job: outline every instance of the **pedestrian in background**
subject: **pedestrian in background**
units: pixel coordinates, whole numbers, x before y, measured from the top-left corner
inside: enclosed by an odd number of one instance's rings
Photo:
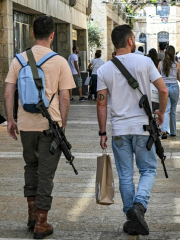
[[[47,218],[48,212],[51,208],[52,200],[53,179],[60,159],[61,153],[60,148],[57,148],[55,153],[53,156],[49,151],[52,141],[52,137],[44,135],[43,131],[49,129],[49,124],[47,119],[43,117],[41,113],[30,113],[25,111],[21,105],[19,100],[18,119],[17,126],[13,118],[14,95],[19,72],[21,70],[22,66],[18,60],[15,57],[12,62],[6,79],[5,102],[8,125],[8,132],[10,136],[17,140],[16,134],[20,132],[23,149],[23,155],[25,163],[25,175],[24,195],[27,199],[28,205],[28,228],[34,228],[34,239],[42,239],[53,233],[53,226],[47,223]],[[48,111],[51,116],[52,120],[57,121],[62,128],[65,129],[66,125],[70,102],[69,97],[69,89],[76,87],[67,61],[62,57],[56,55],[45,62],[41,67],[45,76],[45,94],[49,102],[54,94],[54,97],[48,109]],[[51,46],[54,36],[54,23],[52,17],[42,16],[36,19],[33,25],[33,33],[35,40],[35,45],[31,48],[36,62],[40,60],[48,54],[52,53]],[[24,51],[20,56],[26,64],[28,61],[27,54]],[[33,92],[27,94],[33,94]]]
[[[144,50],[142,46],[140,46],[139,45],[138,50],[135,51],[135,54],[143,55],[144,57]]]
[[[105,63],[101,58],[100,60],[101,54],[101,50],[96,50],[95,57],[93,60],[92,59],[88,68],[91,69],[92,67],[92,72],[91,76],[92,82],[93,93],[95,97],[95,100],[97,100],[97,71],[99,68],[100,67]]]
[[[98,101],[97,106],[98,118],[100,130],[99,134],[101,137],[100,144],[103,150],[107,148],[106,121],[107,123],[107,102],[110,102],[111,112],[112,134],[112,146],[116,165],[119,177],[119,186],[123,204],[123,210],[128,219],[123,226],[123,230],[131,235],[149,235],[149,229],[144,217],[148,204],[152,188],[154,184],[158,162],[157,163],[155,144],[153,144],[152,148],[149,152],[146,147],[149,136],[149,132],[144,132],[143,125],[149,124],[149,120],[147,115],[144,110],[139,107],[139,103],[141,96],[138,90],[134,90],[128,83],[127,80],[111,60],[98,69]],[[135,50],[135,36],[130,25],[120,25],[112,30],[112,41],[117,51],[116,57],[127,69],[138,82],[141,90],[150,99],[151,95],[150,88],[150,81],[157,87],[160,98],[160,109],[155,111],[158,116],[157,120],[160,125],[163,123],[167,100],[167,89],[162,78],[151,59],[140,55],[132,54]],[[140,178],[136,193],[133,180],[134,168],[134,155],[135,153],[136,164],[139,170]],[[110,100],[108,101],[108,92]]]
[[[82,96],[82,81],[81,74],[79,69],[78,58],[79,48],[75,46],[75,47],[72,48],[73,52],[68,58],[68,62],[74,79],[76,86],[79,90],[79,100],[81,101],[85,101],[88,99]],[[70,100],[73,101],[72,92],[72,90],[70,90]]]
[[[165,53],[166,43],[159,43],[159,51],[158,56],[161,61],[163,61],[165,57]]]
[[[158,54],[155,48],[153,48],[149,50],[148,58],[149,56],[154,63],[157,69],[158,67],[158,65],[160,61],[158,57]]]
[[[164,60],[159,63],[158,69],[161,74],[164,81],[168,90],[168,103],[167,103],[165,115],[164,122],[162,125],[162,133],[163,131],[162,139],[167,139],[167,133],[169,133],[171,137],[176,136],[176,109],[179,97],[179,86],[177,81],[180,81],[180,63],[178,63],[175,59],[175,49],[173,46],[169,46],[166,50]]]

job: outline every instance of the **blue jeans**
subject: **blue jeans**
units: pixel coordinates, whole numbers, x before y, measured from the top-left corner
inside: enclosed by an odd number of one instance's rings
[[[95,74],[91,75],[93,90],[93,92],[95,96],[95,99],[97,99],[97,76],[98,75]]]
[[[119,187],[121,195],[123,202],[123,210],[126,215],[128,210],[132,207],[135,202],[139,202],[143,204],[143,205],[147,210],[148,203],[150,196],[151,191],[155,181],[156,169],[158,164],[156,156],[155,144],[154,143],[150,152],[146,148],[146,143],[150,136],[138,135],[125,135],[121,136],[116,136],[112,137],[112,146],[116,165],[119,177]],[[136,164],[139,170],[140,177],[138,185],[137,192],[135,195],[135,186],[133,181],[134,167],[133,153],[135,154]]]
[[[168,102],[166,108],[165,116],[164,119],[164,123],[162,125],[162,132],[166,131],[172,135],[176,135],[176,109],[179,97],[179,87],[178,83],[174,83],[176,84],[166,84],[166,86],[168,90]]]

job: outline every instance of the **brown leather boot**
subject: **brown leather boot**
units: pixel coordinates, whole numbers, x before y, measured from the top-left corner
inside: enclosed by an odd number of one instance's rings
[[[47,218],[48,212],[47,210],[37,209],[36,222],[34,232],[34,239],[43,239],[48,236],[52,234],[53,233],[53,229],[52,225],[51,225],[47,223]]]
[[[32,229],[34,228],[36,220],[36,210],[35,203],[36,205],[35,201],[35,197],[27,197],[28,207],[28,216],[29,214],[28,219],[28,221],[27,226]]]

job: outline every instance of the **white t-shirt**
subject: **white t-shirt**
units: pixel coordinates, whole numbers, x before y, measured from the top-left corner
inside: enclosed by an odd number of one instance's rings
[[[149,132],[143,131],[143,125],[149,124],[149,120],[144,110],[139,107],[139,101],[142,96],[140,92],[136,89],[132,89],[125,78],[121,73],[118,68],[114,65],[112,61],[109,61],[99,68],[97,73],[98,77],[97,86],[97,91],[105,89],[108,89],[110,99],[109,100],[111,111],[112,136],[127,135],[149,135]],[[150,58],[136,54],[129,53],[124,55],[116,56],[124,65],[132,75],[139,83],[139,87],[143,94],[147,94],[149,100],[151,98],[151,93],[150,82],[153,82],[159,78],[161,78],[161,76]]]
[[[68,63],[70,67],[72,74],[74,75],[78,74],[78,73],[75,67],[75,63],[73,62],[77,61],[78,64],[78,56],[77,55],[73,53],[74,54],[71,54],[68,58]]]
[[[144,53],[138,50],[137,50],[134,52],[135,54],[144,55]]]
[[[93,59],[91,61],[92,66],[93,64],[92,74],[96,74],[97,76],[97,71],[99,67],[100,67],[105,63],[102,59],[98,58]]]

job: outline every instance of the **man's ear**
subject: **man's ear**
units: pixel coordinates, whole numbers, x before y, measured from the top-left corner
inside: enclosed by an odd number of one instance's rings
[[[32,30],[32,34],[35,39],[35,37],[34,32]]]
[[[53,40],[54,36],[54,31],[52,34],[51,32],[50,39]]]
[[[127,42],[129,46],[132,46],[133,44],[132,39],[130,38],[128,38]]]

